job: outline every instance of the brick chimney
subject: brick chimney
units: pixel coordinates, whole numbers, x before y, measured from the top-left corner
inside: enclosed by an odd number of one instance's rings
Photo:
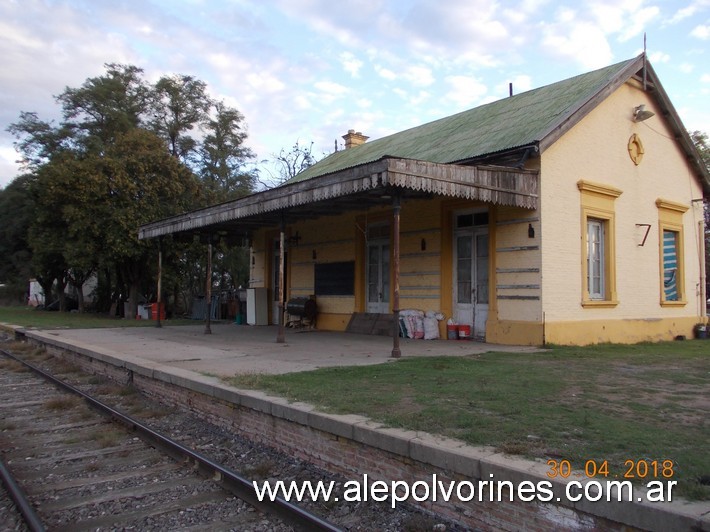
[[[352,129],[350,129],[347,134],[342,136],[345,141],[345,149],[350,149],[350,148],[364,144],[369,138],[368,136],[364,136],[361,132],[356,132]]]

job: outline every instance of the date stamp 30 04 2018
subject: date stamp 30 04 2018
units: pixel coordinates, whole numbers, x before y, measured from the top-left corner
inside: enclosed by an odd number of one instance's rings
[[[630,480],[663,479],[672,479],[675,473],[673,460],[667,459],[662,460],[632,459],[625,460],[622,468],[617,471],[613,471],[609,464],[608,460],[599,460],[589,459],[584,462],[584,473],[587,478],[621,478]],[[567,478],[572,474],[573,470],[571,462],[565,459],[561,460],[550,459],[546,462],[550,468],[546,475],[550,478]]]

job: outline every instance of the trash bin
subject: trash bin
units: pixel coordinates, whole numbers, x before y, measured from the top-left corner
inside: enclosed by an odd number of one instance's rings
[[[150,320],[157,320],[158,303],[153,303],[145,306],[150,310]],[[162,301],[160,304],[160,320],[165,320],[165,306]]]

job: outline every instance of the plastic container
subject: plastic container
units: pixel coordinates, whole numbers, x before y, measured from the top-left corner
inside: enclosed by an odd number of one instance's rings
[[[447,324],[447,339],[452,340],[456,340],[458,337],[458,326],[455,324]]]
[[[459,340],[466,340],[470,339],[471,333],[471,327],[468,325],[459,325],[458,328],[458,336]]]

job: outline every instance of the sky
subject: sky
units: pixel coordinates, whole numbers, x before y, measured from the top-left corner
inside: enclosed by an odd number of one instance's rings
[[[508,96],[510,82],[516,94],[631,58],[642,52],[646,32],[648,57],[687,129],[710,133],[710,0],[284,0],[0,0],[0,187],[5,186],[21,172],[8,128],[25,111],[35,112],[45,121],[61,119],[61,109],[54,98],[67,87],[80,87],[87,78],[103,75],[105,63],[131,64],[143,69],[148,82],[170,74],[190,75],[207,83],[209,95],[241,111],[249,135],[246,143],[257,156],[255,162],[265,180],[276,172],[272,165],[259,163],[296,144],[312,146],[317,159],[343,145],[342,136],[351,128],[374,139]]]

